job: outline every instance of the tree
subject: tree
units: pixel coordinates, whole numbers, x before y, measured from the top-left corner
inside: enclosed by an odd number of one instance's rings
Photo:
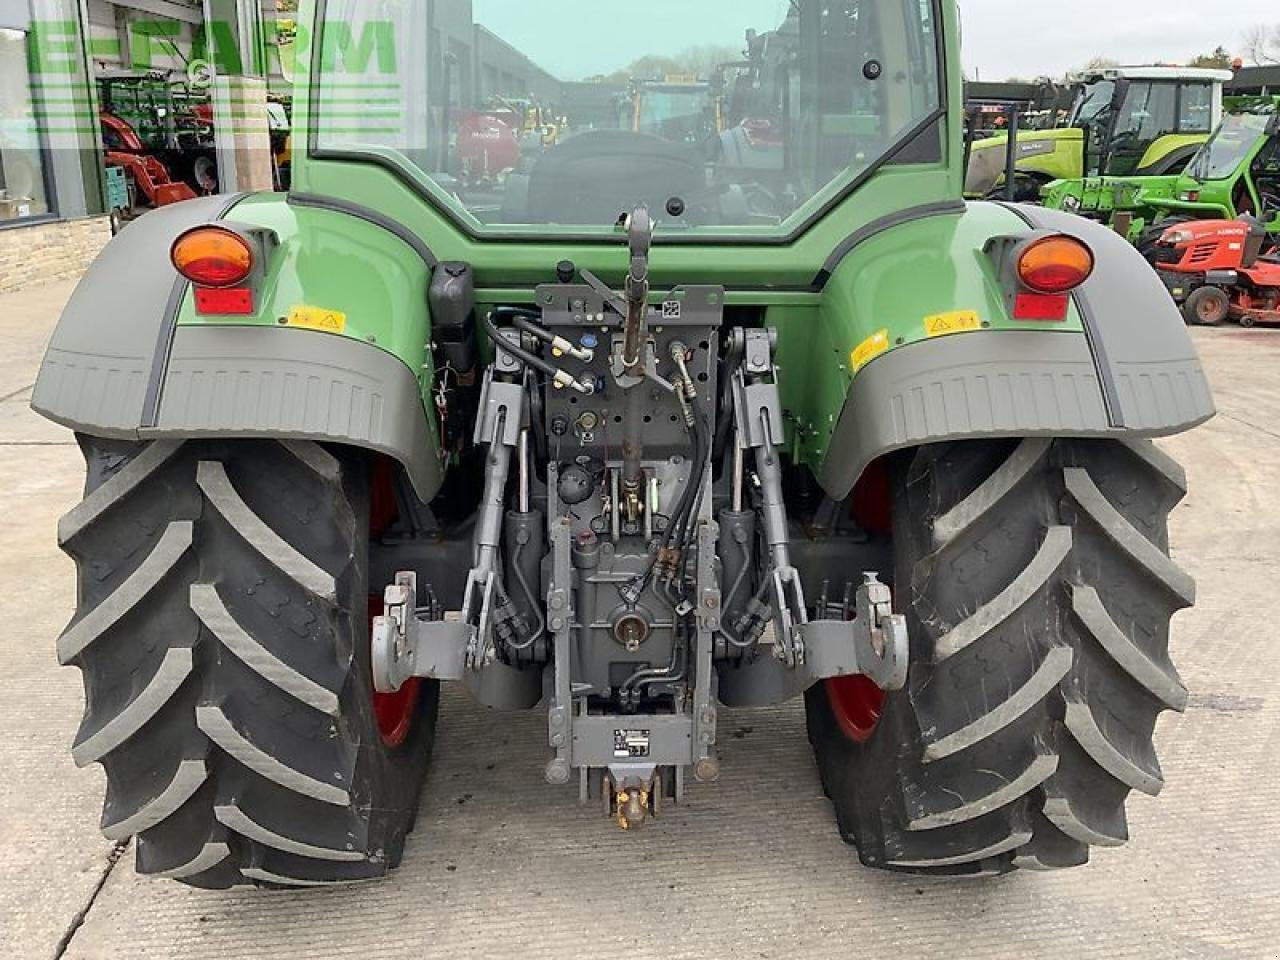
[[[675,75],[708,78],[718,65],[741,60],[744,54],[740,49],[729,46],[704,45],[687,48],[673,57],[648,55],[633,61],[628,67],[610,74],[588,78],[588,82],[624,84],[633,80],[660,80],[667,76]]]
[[[1247,57],[1259,66],[1280,64],[1280,24],[1270,26],[1258,25],[1251,28],[1244,34],[1244,49]]]
[[[1199,55],[1189,61],[1188,66],[1200,68],[1223,69],[1231,69],[1233,62],[1233,54],[1220,44],[1213,52]]]
[[[1120,66],[1119,61],[1103,56],[1095,56],[1085,63],[1083,69],[1087,71],[1096,70],[1100,70],[1116,68]]]

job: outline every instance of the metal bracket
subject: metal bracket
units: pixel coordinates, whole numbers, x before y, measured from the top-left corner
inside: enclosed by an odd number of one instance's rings
[[[385,613],[374,619],[371,638],[371,649],[374,688],[383,693],[397,692],[412,677],[443,681],[461,681],[479,703],[499,709],[529,709],[541,696],[540,671],[523,670],[499,661],[489,663],[479,670],[469,668],[466,662],[467,650],[472,645],[473,631],[465,622],[444,620],[442,610],[428,586],[429,605],[415,609],[416,579],[412,572],[400,572],[394,583],[385,589]]]
[[[463,602],[463,620],[468,632],[468,640],[465,650],[465,665],[472,670],[478,670],[495,661],[496,651],[492,642],[492,615],[496,575],[493,570],[472,569],[469,574]]]
[[[372,627],[371,650],[374,686],[377,691],[388,694],[398,691],[407,680],[415,676],[440,680],[462,680],[465,674],[465,653],[470,640],[470,631],[465,623],[443,621],[438,605],[433,601],[421,612],[417,607],[417,580],[414,572],[399,572],[393,584],[387,586],[384,593],[384,614],[374,618]]]
[[[886,690],[901,690],[906,684],[909,661],[909,639],[905,616],[893,613],[891,590],[873,573],[864,573],[863,583],[856,592],[855,605],[856,615],[853,621],[855,654],[859,673],[867,676],[880,688]]]
[[[744,449],[759,449],[784,436],[784,425],[777,385],[769,382],[747,384],[740,369],[734,378],[735,418],[739,436]]]
[[[851,621],[817,620],[799,625],[796,629],[803,641],[804,659],[792,667],[775,658],[760,658],[721,672],[720,700],[730,707],[764,707],[786,702],[820,681],[842,676],[865,675],[883,690],[897,690],[905,686],[909,659],[909,640],[905,617],[892,612],[890,590],[874,573],[866,573],[856,595],[855,603],[856,617]]]
[[[517,445],[521,431],[525,426],[525,393],[523,385],[495,380],[492,370],[486,372],[482,390],[474,437],[476,445],[487,445],[497,442],[513,448]],[[503,425],[502,434],[498,435],[495,430],[500,419]]]
[[[804,664],[806,658],[804,633],[796,628],[803,626],[806,603],[798,571],[793,566],[775,569],[773,579],[773,587],[777,625],[775,632],[775,656],[789,667],[796,667]]]
[[[743,357],[735,374],[733,383],[735,423],[742,448],[750,450],[757,449],[779,441],[784,434],[784,427],[773,359],[773,336],[770,330],[752,329],[742,331]]]

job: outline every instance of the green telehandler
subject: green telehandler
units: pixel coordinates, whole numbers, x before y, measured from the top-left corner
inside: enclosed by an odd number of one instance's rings
[[[1102,177],[1054,182],[1044,189],[1041,202],[1048,208],[1067,211],[1109,224],[1121,230],[1150,259],[1160,238],[1169,227],[1194,220],[1234,219],[1247,215],[1261,220],[1268,232],[1280,234],[1280,98],[1256,98],[1236,104],[1240,111],[1227,117],[1181,175],[1160,177]]]
[[[1186,492],[1183,471],[1152,439],[1192,429],[1215,413],[1202,367],[1175,306],[1127,242],[1096,223],[1042,208],[963,201],[962,83],[953,0],[795,0],[787,19],[795,48],[776,126],[785,147],[765,186],[684,141],[566,121],[564,137],[536,158],[524,180],[472,189],[448,174],[450,126],[472,94],[515,96],[471,39],[494,33],[558,79],[605,75],[669,47],[716,46],[781,28],[776,3],[707,0],[674,26],[661,5],[635,7],[624,24],[585,0],[512,24],[498,0],[387,4],[358,0],[304,0],[298,13],[308,75],[298,76],[291,192],[198,199],[148,214],[112,241],[81,282],[55,331],[32,398],[37,412],[76,431],[88,467],[84,499],[59,522],[58,539],[78,567],[77,610],[56,644],[60,661],[82,670],[87,703],[72,757],[107,772],[102,831],[117,841],[135,837],[138,872],[202,887],[300,887],[378,878],[400,862],[428,773],[442,681],[457,683],[488,707],[540,711],[545,754],[517,757],[601,812],[632,831],[719,778],[728,713],[803,698],[811,743],[840,836],[873,868],[940,875],[1067,867],[1127,840],[1126,797],[1163,788],[1152,738],[1158,715],[1188,702],[1169,652],[1170,617],[1194,602],[1194,581],[1170,559],[1167,517]],[[506,717],[492,713],[492,739],[456,747],[499,755]]]
[[[1230,71],[1179,67],[1126,67],[1091,71],[1074,79],[1075,99],[1064,125],[1054,128],[1016,133],[1014,197],[1020,201],[1036,201],[1043,187],[1056,180],[1106,175],[1161,175],[1181,172],[1223,117],[1223,84],[1234,76]],[[1007,180],[1009,137],[1007,133],[973,142],[966,178],[965,194],[972,198],[1003,196]]]

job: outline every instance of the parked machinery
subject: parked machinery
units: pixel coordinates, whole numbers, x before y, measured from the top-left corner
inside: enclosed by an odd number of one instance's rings
[[[1042,195],[1046,207],[1065,210],[1109,224],[1129,237],[1150,260],[1157,242],[1171,226],[1192,221],[1230,219],[1247,214],[1261,219],[1270,234],[1280,232],[1280,100],[1253,97],[1248,103],[1238,103],[1243,112],[1229,114],[1181,175],[1157,177],[1103,177],[1060,181],[1047,186]]]
[[[1156,245],[1152,259],[1174,298],[1181,306],[1188,323],[1214,326],[1233,318],[1246,328],[1261,323],[1280,323],[1280,247],[1261,221],[1251,216],[1232,221],[1193,221],[1169,227]]]
[[[193,94],[184,81],[175,81],[167,72],[110,71],[99,74],[100,120],[107,166],[123,168],[133,183],[133,206],[157,207],[217,192],[219,185],[214,140],[212,107],[203,96]]]
[[[1043,189],[1054,181],[1103,176],[1176,174],[1181,171],[1223,118],[1223,84],[1232,77],[1230,71],[1169,67],[1132,67],[1092,71],[1075,79],[1075,100],[1063,126],[1025,131],[1016,136],[1015,197],[1021,201],[1037,201]],[[973,145],[966,176],[965,194],[972,197],[995,196],[1004,191],[1009,134],[977,140]]]

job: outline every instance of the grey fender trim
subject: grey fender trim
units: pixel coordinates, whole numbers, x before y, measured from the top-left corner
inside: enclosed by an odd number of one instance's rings
[[[999,437],[1155,437],[1181,433],[1211,418],[1215,414],[1210,391],[1200,363],[1190,345],[1183,356],[1130,359],[1118,364],[1118,382],[1134,417],[1125,427],[1116,426],[1109,417],[1093,353],[1085,336],[1076,333],[1032,331],[966,333],[907,346],[876,359],[855,378],[818,477],[826,493],[840,501],[848,495],[867,466],[880,457],[897,450],[953,440]]]
[[[400,359],[376,346],[324,333],[271,327],[180,326],[174,335],[157,425],[136,432],[143,439],[255,438],[304,439],[348,445],[384,453],[403,464],[419,498],[425,502],[435,497],[443,477],[437,437],[425,410],[417,377]]]
[[[239,197],[214,196],[186,201],[149,212],[112,239],[78,284],[51,339],[33,393],[32,408],[52,420],[96,435],[123,438],[135,436],[140,424],[152,421],[176,313],[187,285],[169,266],[169,250],[174,238],[191,227],[218,220]]]
[[[1096,254],[1095,274],[1074,295],[1099,372],[1109,414],[1115,426],[1149,434],[1155,431],[1174,434],[1179,421],[1167,402],[1156,406],[1151,394],[1161,389],[1157,381],[1169,370],[1194,368],[1202,383],[1205,377],[1184,320],[1158,275],[1124,237],[1101,225],[1069,213],[1028,205],[1002,204],[1034,228],[1052,230],[1074,236],[1088,244]],[[1205,420],[1216,412],[1206,384],[1202,404]]]

